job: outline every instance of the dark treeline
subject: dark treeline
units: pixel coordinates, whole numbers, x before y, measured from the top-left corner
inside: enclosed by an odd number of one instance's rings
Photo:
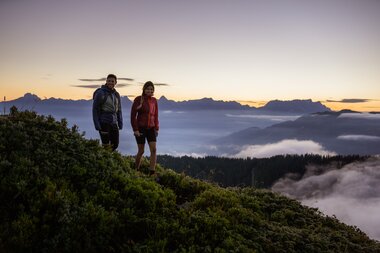
[[[322,166],[331,165],[338,169],[349,163],[356,161],[366,160],[367,156],[352,155],[346,156],[324,156],[309,154],[304,155],[281,155],[268,158],[247,158],[247,159],[215,157],[211,156],[202,158],[197,158],[185,156],[181,157],[176,157],[165,155],[158,156],[158,162],[162,165],[173,169],[178,172],[186,174],[196,178],[215,182],[223,186],[252,186],[260,188],[269,188],[279,179],[283,177],[287,174],[292,173],[295,178],[301,178],[306,171],[308,165],[320,166],[319,174],[325,170]]]

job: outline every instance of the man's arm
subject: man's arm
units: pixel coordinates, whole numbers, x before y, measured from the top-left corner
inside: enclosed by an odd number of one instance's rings
[[[120,130],[123,128],[123,123],[122,110],[121,99],[119,93],[118,95],[119,102],[118,105],[118,110],[117,114],[118,126]]]
[[[100,114],[99,116],[100,110],[100,103],[102,99],[102,92],[98,91],[95,95],[95,97],[93,103],[92,112],[94,125],[96,130],[100,131],[101,130],[100,119],[99,121]]]

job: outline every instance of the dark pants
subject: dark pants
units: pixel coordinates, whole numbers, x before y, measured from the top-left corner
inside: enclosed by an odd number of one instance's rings
[[[112,146],[112,150],[114,150],[118,147],[119,143],[119,130],[117,125],[115,124],[113,124],[101,123],[101,130],[99,131],[101,139],[103,145],[110,145]]]

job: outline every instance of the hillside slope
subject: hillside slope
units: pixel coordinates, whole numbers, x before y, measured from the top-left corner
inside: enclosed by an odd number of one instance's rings
[[[0,212],[0,252],[266,252],[380,252],[380,244],[370,239],[358,229],[341,223],[336,219],[323,216],[317,210],[301,206],[298,202],[267,191],[250,188],[223,188],[161,168],[159,182],[143,174],[132,172],[133,160],[100,147],[97,141],[85,140],[75,127],[68,129],[65,120],[58,122],[51,117],[39,116],[32,112],[15,112],[9,116],[0,118],[0,201],[2,205]]]

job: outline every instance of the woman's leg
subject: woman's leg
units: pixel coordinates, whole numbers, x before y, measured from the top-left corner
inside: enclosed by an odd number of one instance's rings
[[[140,169],[141,159],[144,153],[144,144],[137,144],[138,146],[138,151],[136,155],[135,162],[135,169],[138,170]]]
[[[149,143],[150,155],[150,171],[155,171],[157,157],[156,150],[156,142],[149,142],[148,145]]]

